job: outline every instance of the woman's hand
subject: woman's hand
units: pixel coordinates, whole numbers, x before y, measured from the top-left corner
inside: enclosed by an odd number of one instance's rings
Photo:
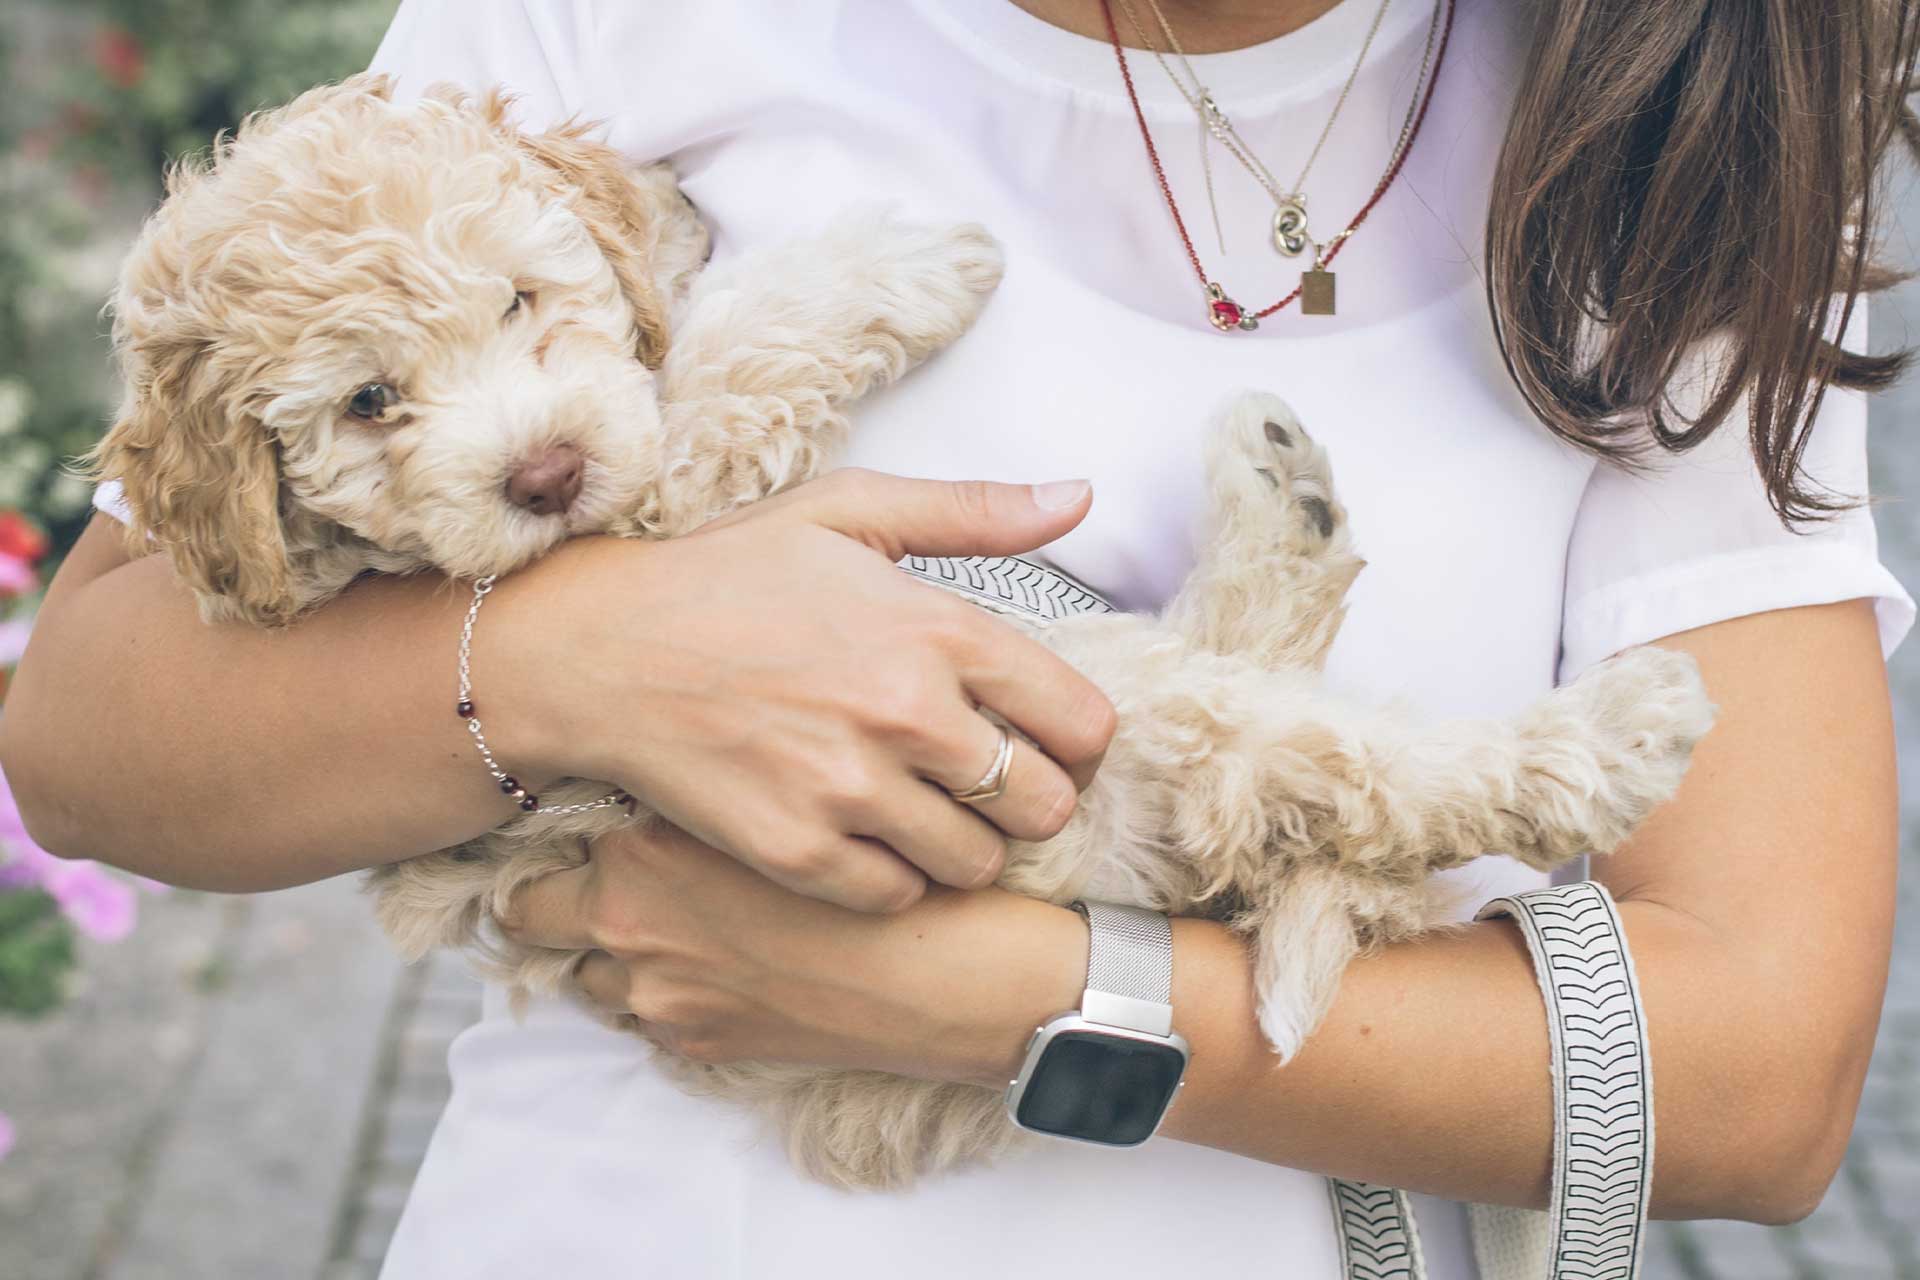
[[[844,471],[749,508],[681,539],[644,545],[596,538],[567,546],[539,566],[537,582],[504,581],[476,635],[474,674],[490,730],[507,723],[494,746],[533,780],[550,771],[617,782],[683,828],[795,891],[865,911],[901,910],[921,896],[928,879],[969,889],[992,883],[1004,860],[1004,836],[1043,840],[1063,827],[1113,731],[1113,709],[1098,689],[1034,640],[959,599],[906,577],[892,563],[905,554],[1011,554],[1051,541],[1079,522],[1091,500],[1086,486],[948,485]],[[944,793],[976,784],[994,759],[1000,732],[977,708],[994,710],[1039,745],[1018,744],[1005,794],[974,809]],[[517,624],[503,621],[523,589]]]
[[[598,1005],[639,1018],[650,1038],[687,1057],[710,1062],[753,1060],[864,1068],[990,1085],[1005,1084],[1032,1027],[1076,1003],[1085,977],[1086,927],[1068,910],[996,890],[976,893],[936,891],[901,915],[871,916],[795,894],[658,820],[596,840],[588,864],[529,884],[515,901],[507,931],[522,943],[559,949],[593,949],[578,971],[583,989]]]

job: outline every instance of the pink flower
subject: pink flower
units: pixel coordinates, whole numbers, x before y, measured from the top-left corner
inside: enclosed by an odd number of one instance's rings
[[[31,630],[31,623],[23,620],[0,622],[0,666],[9,666],[17,662],[24,652]]]
[[[83,934],[98,942],[122,941],[132,930],[138,915],[132,887],[95,863],[87,861],[67,861],[43,873],[40,885],[59,905],[63,914]]]
[[[37,887],[54,899],[65,917],[82,933],[95,941],[114,942],[123,939],[133,928],[137,914],[133,884],[93,862],[61,860],[38,846],[27,833],[5,779],[0,774],[0,890]],[[157,892],[162,886],[136,877],[136,881]]]
[[[23,559],[0,551],[0,596],[18,595],[33,590],[38,584],[38,579],[31,565]]]

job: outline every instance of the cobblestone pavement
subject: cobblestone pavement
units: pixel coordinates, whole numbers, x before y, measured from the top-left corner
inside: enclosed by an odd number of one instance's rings
[[[408,973],[397,995],[378,1070],[378,1084],[363,1119],[349,1194],[343,1199],[323,1280],[374,1280],[434,1127],[448,1097],[447,1049],[456,1034],[479,1018],[479,987],[457,959],[441,955]]]

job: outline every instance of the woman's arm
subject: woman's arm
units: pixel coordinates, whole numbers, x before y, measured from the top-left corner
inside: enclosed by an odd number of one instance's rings
[[[1595,866],[1619,899],[1648,1008],[1660,1140],[1653,1205],[1657,1214],[1792,1221],[1817,1204],[1845,1148],[1874,1036],[1889,955],[1897,831],[1889,701],[1871,608],[1857,602],[1758,615],[1714,625],[1663,642],[1696,655],[1721,714],[1679,795],[1621,852]],[[1005,1087],[1032,1027],[1076,1002],[1084,977],[1086,928],[1071,912],[1003,893],[937,894],[910,912],[878,922],[791,898],[680,837],[620,836],[602,842],[589,866],[528,887],[515,914],[523,937],[555,946],[600,946],[615,957],[582,970],[595,998],[631,1009],[680,1050],[712,1060],[763,1058],[862,1066]],[[1525,946],[1510,923],[1484,923],[1387,948],[1352,965],[1331,1016],[1291,1064],[1279,1068],[1256,1026],[1250,964],[1239,941],[1217,924],[1180,920],[1175,929],[1176,1022],[1194,1049],[1187,1087],[1166,1120],[1166,1134],[1277,1163],[1472,1201],[1544,1204],[1551,1142],[1546,1022]]]
[[[1855,602],[1737,618],[1663,641],[1696,656],[1720,713],[1677,798],[1654,815],[1626,848],[1592,867],[1618,898],[1647,1008],[1659,1141],[1653,1208],[1659,1216],[1794,1221],[1818,1205],[1844,1154],[1874,1041],[1891,945],[1898,840],[1897,785],[1889,696],[1871,606]],[[1167,1126],[1171,1135],[1299,1166],[1490,1203],[1544,1204],[1551,1138],[1547,1043],[1540,996],[1517,928],[1501,921],[1389,949],[1352,967],[1331,1017],[1293,1064],[1277,1072],[1263,1058],[1242,959],[1230,939],[1201,931],[1182,952],[1184,1013],[1196,1050],[1193,1078]]]
[[[206,626],[161,556],[129,560],[117,524],[96,516],[52,583],[0,721],[0,759],[34,838],[57,854],[95,858],[176,884],[235,892],[278,888],[448,845],[477,834],[501,817],[490,780],[461,755],[466,735],[448,712],[448,645],[457,634],[463,601],[442,579],[369,579],[295,628],[272,633],[240,625]]]
[[[534,786],[562,774],[611,780],[790,887],[870,910],[905,905],[933,878],[973,886],[997,873],[1004,831],[1031,838],[1060,827],[1105,744],[1113,713],[1097,689],[1029,638],[891,567],[900,554],[1003,554],[1045,543],[1077,523],[1088,507],[1086,487],[951,485],[841,472],[669,543],[579,539],[503,583],[490,599],[474,635],[476,698],[501,761]],[[53,852],[92,857],[174,883],[234,891],[286,886],[447,846],[502,822],[513,810],[482,770],[454,709],[456,645],[468,593],[434,576],[365,580],[288,629],[205,624],[158,556],[128,562],[113,527],[96,519],[52,586],[0,720],[0,756],[30,829]],[[977,811],[951,803],[927,782],[969,786],[992,758],[998,732],[973,709],[978,701],[1026,728],[1047,754],[1023,746],[1022,786]]]

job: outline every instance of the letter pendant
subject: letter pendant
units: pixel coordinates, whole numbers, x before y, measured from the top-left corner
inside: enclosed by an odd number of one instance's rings
[[[1331,316],[1336,313],[1336,281],[1334,273],[1319,267],[1314,267],[1303,273],[1301,280],[1301,291],[1300,300],[1302,315]]]

